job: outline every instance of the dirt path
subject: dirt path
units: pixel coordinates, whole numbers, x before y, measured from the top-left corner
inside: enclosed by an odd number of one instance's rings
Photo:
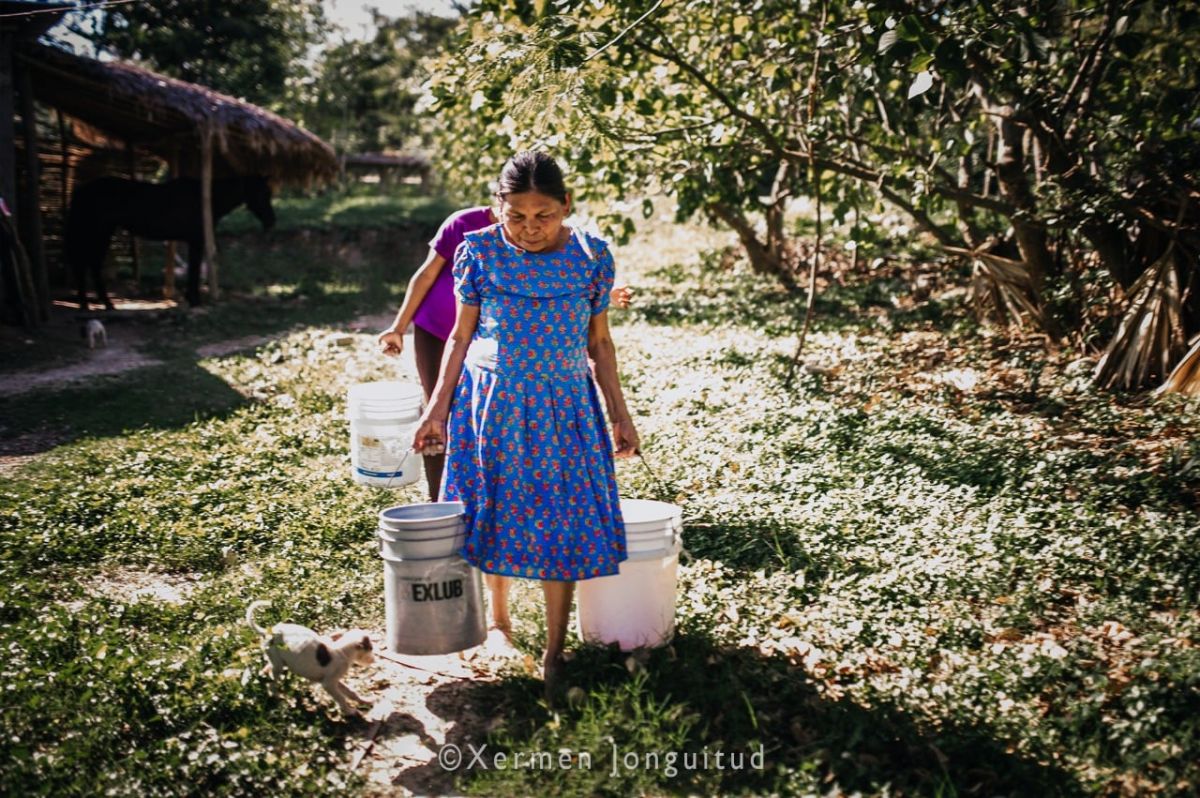
[[[134,369],[161,364],[160,360],[146,356],[137,351],[137,347],[142,341],[142,337],[134,325],[110,324],[106,326],[107,343],[87,352],[83,360],[55,367],[30,369],[6,373],[0,383],[0,397],[16,396],[40,388],[55,388],[99,376],[123,373]],[[86,348],[86,343],[80,339],[79,345]]]
[[[512,650],[502,651],[486,645],[460,653],[441,656],[411,656],[381,652],[369,676],[361,680],[363,696],[370,695],[376,703],[367,715],[361,745],[351,763],[369,781],[368,796],[454,794],[455,769],[444,767],[438,756],[444,747],[463,753],[462,767],[470,760],[469,742],[478,746],[499,720],[491,716],[480,693],[487,683],[495,681],[506,667],[532,671],[532,659],[518,657]]]
[[[465,651],[443,655],[419,656],[379,650],[372,665],[354,669],[346,681],[355,691],[373,704],[361,720],[346,719],[348,738],[355,742],[348,767],[368,780],[367,797],[456,794],[454,782],[457,769],[470,762],[471,744],[478,747],[500,722],[481,694],[506,671],[534,675],[534,659],[510,647],[494,631],[484,644]],[[128,566],[104,566],[84,584],[86,595],[121,602],[145,601],[179,605],[206,582],[202,574],[177,574]],[[338,718],[340,713],[326,693],[314,685],[311,691],[314,712]],[[464,755],[454,768],[443,767],[438,757],[444,745]],[[376,643],[388,639],[384,629],[367,627]],[[80,600],[63,605],[77,611],[87,602]]]
[[[146,339],[147,327],[119,322],[106,324],[107,345],[85,351],[83,359],[62,365],[6,372],[0,379],[0,398],[20,396],[38,389],[59,389],[98,377],[116,375],[142,368],[161,365],[163,361],[140,353],[137,348]],[[66,437],[51,430],[39,430],[4,440],[0,450],[0,476],[20,466],[64,441]],[[250,335],[200,345],[195,351],[199,358],[221,357],[241,351],[253,349],[274,340],[274,336]],[[362,315],[348,324],[351,333],[375,333],[390,324],[394,317],[391,313]],[[73,330],[78,326],[77,314],[60,313],[51,323],[55,326],[54,335],[74,346]],[[415,374],[409,341],[401,360]],[[118,311],[132,309],[119,304]],[[78,346],[87,346],[80,338]]]
[[[34,368],[5,373],[0,384],[0,397],[17,396],[39,388],[60,388],[98,376],[121,374],[135,369],[163,364],[161,360],[147,356],[137,351],[137,346],[145,340],[144,330],[135,325],[110,323],[106,328],[107,346],[100,346],[88,352],[83,360],[64,365],[47,368]],[[251,335],[209,343],[196,348],[196,353],[200,358],[218,357],[257,347],[274,340],[274,336]],[[372,314],[358,317],[348,325],[351,331],[357,333],[374,332],[382,329],[392,321],[394,314]]]

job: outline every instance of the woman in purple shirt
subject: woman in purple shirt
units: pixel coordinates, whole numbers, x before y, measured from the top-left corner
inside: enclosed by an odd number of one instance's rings
[[[442,267],[454,260],[455,251],[466,233],[485,228],[498,222],[490,207],[476,207],[457,211],[445,220],[430,243],[428,255],[411,279],[407,292],[393,324],[381,333],[378,340],[383,354],[395,356],[403,351],[403,333],[411,322],[414,327],[413,345],[415,362],[427,403],[436,384],[446,341],[454,325],[456,312],[451,269]],[[445,457],[440,454],[424,456],[424,465],[431,502],[438,499]]]

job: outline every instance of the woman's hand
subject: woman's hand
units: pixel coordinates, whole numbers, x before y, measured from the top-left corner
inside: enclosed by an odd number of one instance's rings
[[[613,288],[610,297],[610,302],[613,307],[620,308],[628,308],[632,301],[634,290],[630,285],[622,285]]]
[[[612,436],[616,457],[621,458],[631,457],[639,453],[640,441],[638,434],[631,420],[616,421],[612,425]]]
[[[427,411],[418,422],[412,443],[412,448],[417,452],[424,455],[436,455],[445,453],[446,437],[446,419],[431,417]]]
[[[403,349],[403,331],[393,327],[381,332],[377,340],[381,353],[386,356],[397,356],[401,354]]]

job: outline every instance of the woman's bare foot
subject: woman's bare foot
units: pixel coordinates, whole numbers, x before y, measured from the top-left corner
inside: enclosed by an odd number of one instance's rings
[[[489,627],[484,646],[487,651],[494,656],[513,657],[518,657],[522,655],[515,645],[511,635],[511,629],[494,625]]]

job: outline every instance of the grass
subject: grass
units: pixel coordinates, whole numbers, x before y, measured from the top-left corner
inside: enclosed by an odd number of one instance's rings
[[[623,493],[683,503],[689,554],[680,570],[678,629],[672,646],[634,656],[581,646],[567,669],[575,700],[554,712],[539,701],[539,683],[520,673],[470,687],[470,702],[494,716],[488,736],[462,741],[496,754],[553,752],[553,766],[461,768],[457,789],[479,795],[769,794],[1042,795],[1193,794],[1200,783],[1200,517],[1196,403],[1092,393],[1070,377],[1073,356],[964,322],[960,300],[943,296],[936,309],[904,301],[902,276],[884,274],[881,283],[827,280],[805,358],[813,367],[785,388],[801,300],[714,265],[720,236],[666,228],[617,254],[639,292],[635,309],[612,313],[626,391],[644,440],[647,463],[622,462],[617,473]],[[24,465],[0,487],[0,682],[5,685],[0,778],[13,794],[340,794],[370,791],[346,766],[361,730],[329,718],[294,681],[275,696],[257,676],[258,644],[239,619],[250,599],[270,598],[273,613],[321,626],[382,625],[382,584],[370,535],[381,495],[349,481],[341,398],[348,383],[382,376],[369,333],[346,333],[369,278],[344,291],[335,273],[318,274],[302,311],[262,325],[275,339],[251,351],[199,360],[168,343],[258,324],[212,313],[164,338],[170,368],[138,371],[114,382],[4,405],[30,426],[80,419],[76,440]],[[98,591],[96,570],[120,567],[194,576],[196,587],[179,605]],[[519,642],[535,649],[545,638],[535,589],[522,585],[514,607]],[[238,314],[281,312],[265,299]],[[231,257],[231,269],[270,270]],[[387,500],[420,500],[415,486]],[[305,253],[281,246],[280,264]]]

